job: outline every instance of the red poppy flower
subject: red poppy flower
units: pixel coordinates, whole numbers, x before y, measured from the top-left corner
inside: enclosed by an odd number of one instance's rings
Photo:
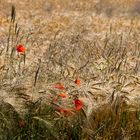
[[[67,109],[57,108],[57,111],[62,114],[65,115],[72,115],[74,113],[72,111]]]
[[[25,52],[25,47],[23,45],[20,45],[16,46],[17,53],[18,52]]]
[[[64,93],[60,93],[59,96],[63,98],[66,98],[66,94]]]
[[[76,110],[80,110],[81,109],[83,105],[82,101],[79,100],[79,99],[75,99],[77,100],[74,100],[75,108]]]
[[[62,90],[64,90],[65,89],[63,85],[59,84],[55,84],[54,87],[55,88]]]
[[[61,108],[57,108],[57,111],[61,113],[63,113],[65,111]]]
[[[81,82],[80,79],[76,79],[75,82],[77,85],[80,85]]]
[[[26,125],[25,121],[24,120],[20,120],[18,123],[18,124],[20,128],[24,128]]]

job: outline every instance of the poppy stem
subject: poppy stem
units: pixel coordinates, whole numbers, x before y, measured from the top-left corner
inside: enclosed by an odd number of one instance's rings
[[[41,60],[40,58],[39,60],[39,64],[37,70],[35,74],[34,87],[36,86],[38,76],[40,68]]]

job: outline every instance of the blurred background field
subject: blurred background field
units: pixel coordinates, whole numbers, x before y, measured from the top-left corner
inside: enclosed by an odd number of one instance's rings
[[[139,140],[140,134],[140,40],[140,0],[21,0],[0,0],[0,140],[68,140]],[[75,110],[73,101],[78,98],[82,103],[82,110]],[[25,53],[18,53],[15,46],[22,44],[25,48]],[[55,89],[53,85],[57,83],[61,84],[66,88],[62,91],[59,89]],[[79,86],[75,82],[77,78],[81,80]],[[61,98],[58,94],[63,93],[67,97]]]

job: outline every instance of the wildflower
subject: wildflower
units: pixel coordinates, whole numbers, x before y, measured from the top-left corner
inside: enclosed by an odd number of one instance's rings
[[[59,107],[58,109],[57,107],[57,111],[61,113],[65,112],[64,111],[63,109]]]
[[[25,121],[24,120],[20,120],[18,123],[18,124],[20,128],[24,128],[26,125]]]
[[[66,98],[66,94],[64,93],[60,93],[59,96],[63,98]]]
[[[68,115],[72,115],[73,113],[71,110],[67,109],[63,109],[59,107],[58,109],[57,107],[57,111],[62,114],[66,116]]]
[[[22,45],[17,45],[16,48],[17,52],[21,52],[19,53],[24,52],[25,52],[25,47]]]
[[[64,90],[65,89],[63,85],[59,84],[55,84],[54,87],[55,88],[62,90]]]
[[[76,79],[75,82],[75,84],[80,85],[81,82],[80,79]]]
[[[74,100],[75,108],[76,110],[80,110],[82,108],[83,104],[79,99],[75,99],[77,100]]]

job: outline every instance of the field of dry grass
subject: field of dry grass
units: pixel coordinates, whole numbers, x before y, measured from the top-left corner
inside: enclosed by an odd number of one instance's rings
[[[22,1],[12,0],[0,0],[0,92],[0,140],[92,140],[139,140],[140,134],[140,40],[140,1],[136,0],[57,0],[26,0]],[[18,52],[17,46],[21,45],[25,48],[25,52]]]

